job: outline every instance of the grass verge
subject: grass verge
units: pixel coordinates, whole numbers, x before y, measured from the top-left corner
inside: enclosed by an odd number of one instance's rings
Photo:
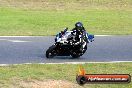
[[[118,35],[128,35],[132,34],[132,1],[130,0],[80,0],[0,0],[0,35],[4,36],[13,35],[21,36],[25,35],[30,36],[54,35],[65,28],[65,27],[69,27],[71,30],[74,26],[75,22],[80,21],[82,21],[87,31],[93,34]]]
[[[66,27],[70,27],[68,28],[71,29],[74,27],[74,23],[75,23],[78,21],[82,21],[84,25],[84,26],[87,30],[89,32],[93,34],[99,34],[122,35],[127,35],[132,34],[132,29],[131,31],[132,25],[132,12],[130,11],[125,11],[107,10],[91,10],[65,11],[36,11],[28,10],[16,9],[4,8],[0,8],[0,35],[6,35],[4,36],[11,35],[15,35],[19,36],[23,35],[36,36],[50,35],[54,35],[62,30]]]
[[[8,87],[7,88],[14,85],[15,87],[19,86],[18,82],[24,81],[35,80],[42,81],[47,79],[47,80],[51,79],[56,80],[66,80],[75,84],[76,84],[76,82],[75,78],[77,73],[78,73],[78,69],[79,65],[71,64],[52,64],[54,65],[48,64],[33,64],[29,65],[13,65],[2,67],[0,67],[0,87],[4,88]],[[88,64],[83,64],[83,66],[88,74],[122,74],[128,74],[132,75],[132,63],[101,63],[103,64],[97,63],[90,63]],[[132,83],[128,84],[88,84],[84,85],[84,87],[89,88],[132,88]]]

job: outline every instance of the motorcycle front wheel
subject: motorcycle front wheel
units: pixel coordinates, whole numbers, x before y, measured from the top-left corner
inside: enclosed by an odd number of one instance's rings
[[[56,52],[55,47],[57,46],[53,45],[50,47],[49,48],[46,52],[46,57],[49,58],[54,58],[52,57],[56,56]]]

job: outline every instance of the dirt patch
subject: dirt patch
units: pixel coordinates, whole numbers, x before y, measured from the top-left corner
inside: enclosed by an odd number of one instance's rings
[[[123,8],[121,9],[125,8],[129,9],[130,7],[130,10],[132,6],[132,2],[127,0],[63,0],[65,1],[61,0],[0,0],[0,7],[7,7],[20,8],[27,9],[42,10],[40,9],[44,10],[42,9],[47,10],[72,10],[70,9],[74,10],[72,9],[76,10],[80,9],[80,10],[84,9],[88,10],[87,9],[97,8],[96,9],[100,8],[104,8],[105,10],[105,8],[109,9],[113,8],[114,9],[118,9]]]
[[[23,81],[19,83],[19,87],[24,88],[83,88],[77,84],[67,81],[61,80],[45,80],[43,81],[34,80],[30,81]]]

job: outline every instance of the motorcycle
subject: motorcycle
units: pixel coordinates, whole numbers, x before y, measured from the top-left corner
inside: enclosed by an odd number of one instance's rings
[[[73,36],[73,31],[68,31],[68,28],[67,28],[63,31],[62,31],[56,35],[55,39],[55,43],[51,46],[49,48],[46,52],[46,57],[49,58],[53,58],[55,56],[72,56],[73,58],[77,58],[81,56],[86,52],[87,48],[87,44],[90,42],[94,41],[94,35],[89,35],[88,33],[84,33],[80,35],[79,36],[80,40],[81,40],[80,42],[76,42],[75,38],[77,37],[74,35]]]

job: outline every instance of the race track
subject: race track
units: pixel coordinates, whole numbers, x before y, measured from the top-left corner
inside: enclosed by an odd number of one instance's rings
[[[87,51],[82,57],[74,59],[69,56],[70,57],[62,57],[58,56],[53,58],[54,59],[47,59],[45,56],[45,52],[48,48],[50,46],[54,43],[54,36],[36,37],[0,37],[0,64],[11,64],[30,63],[53,63],[72,62],[95,62],[114,61],[132,61],[132,37],[131,35],[127,36],[123,35],[125,36],[95,36],[95,41],[91,43],[88,44],[88,49]]]

